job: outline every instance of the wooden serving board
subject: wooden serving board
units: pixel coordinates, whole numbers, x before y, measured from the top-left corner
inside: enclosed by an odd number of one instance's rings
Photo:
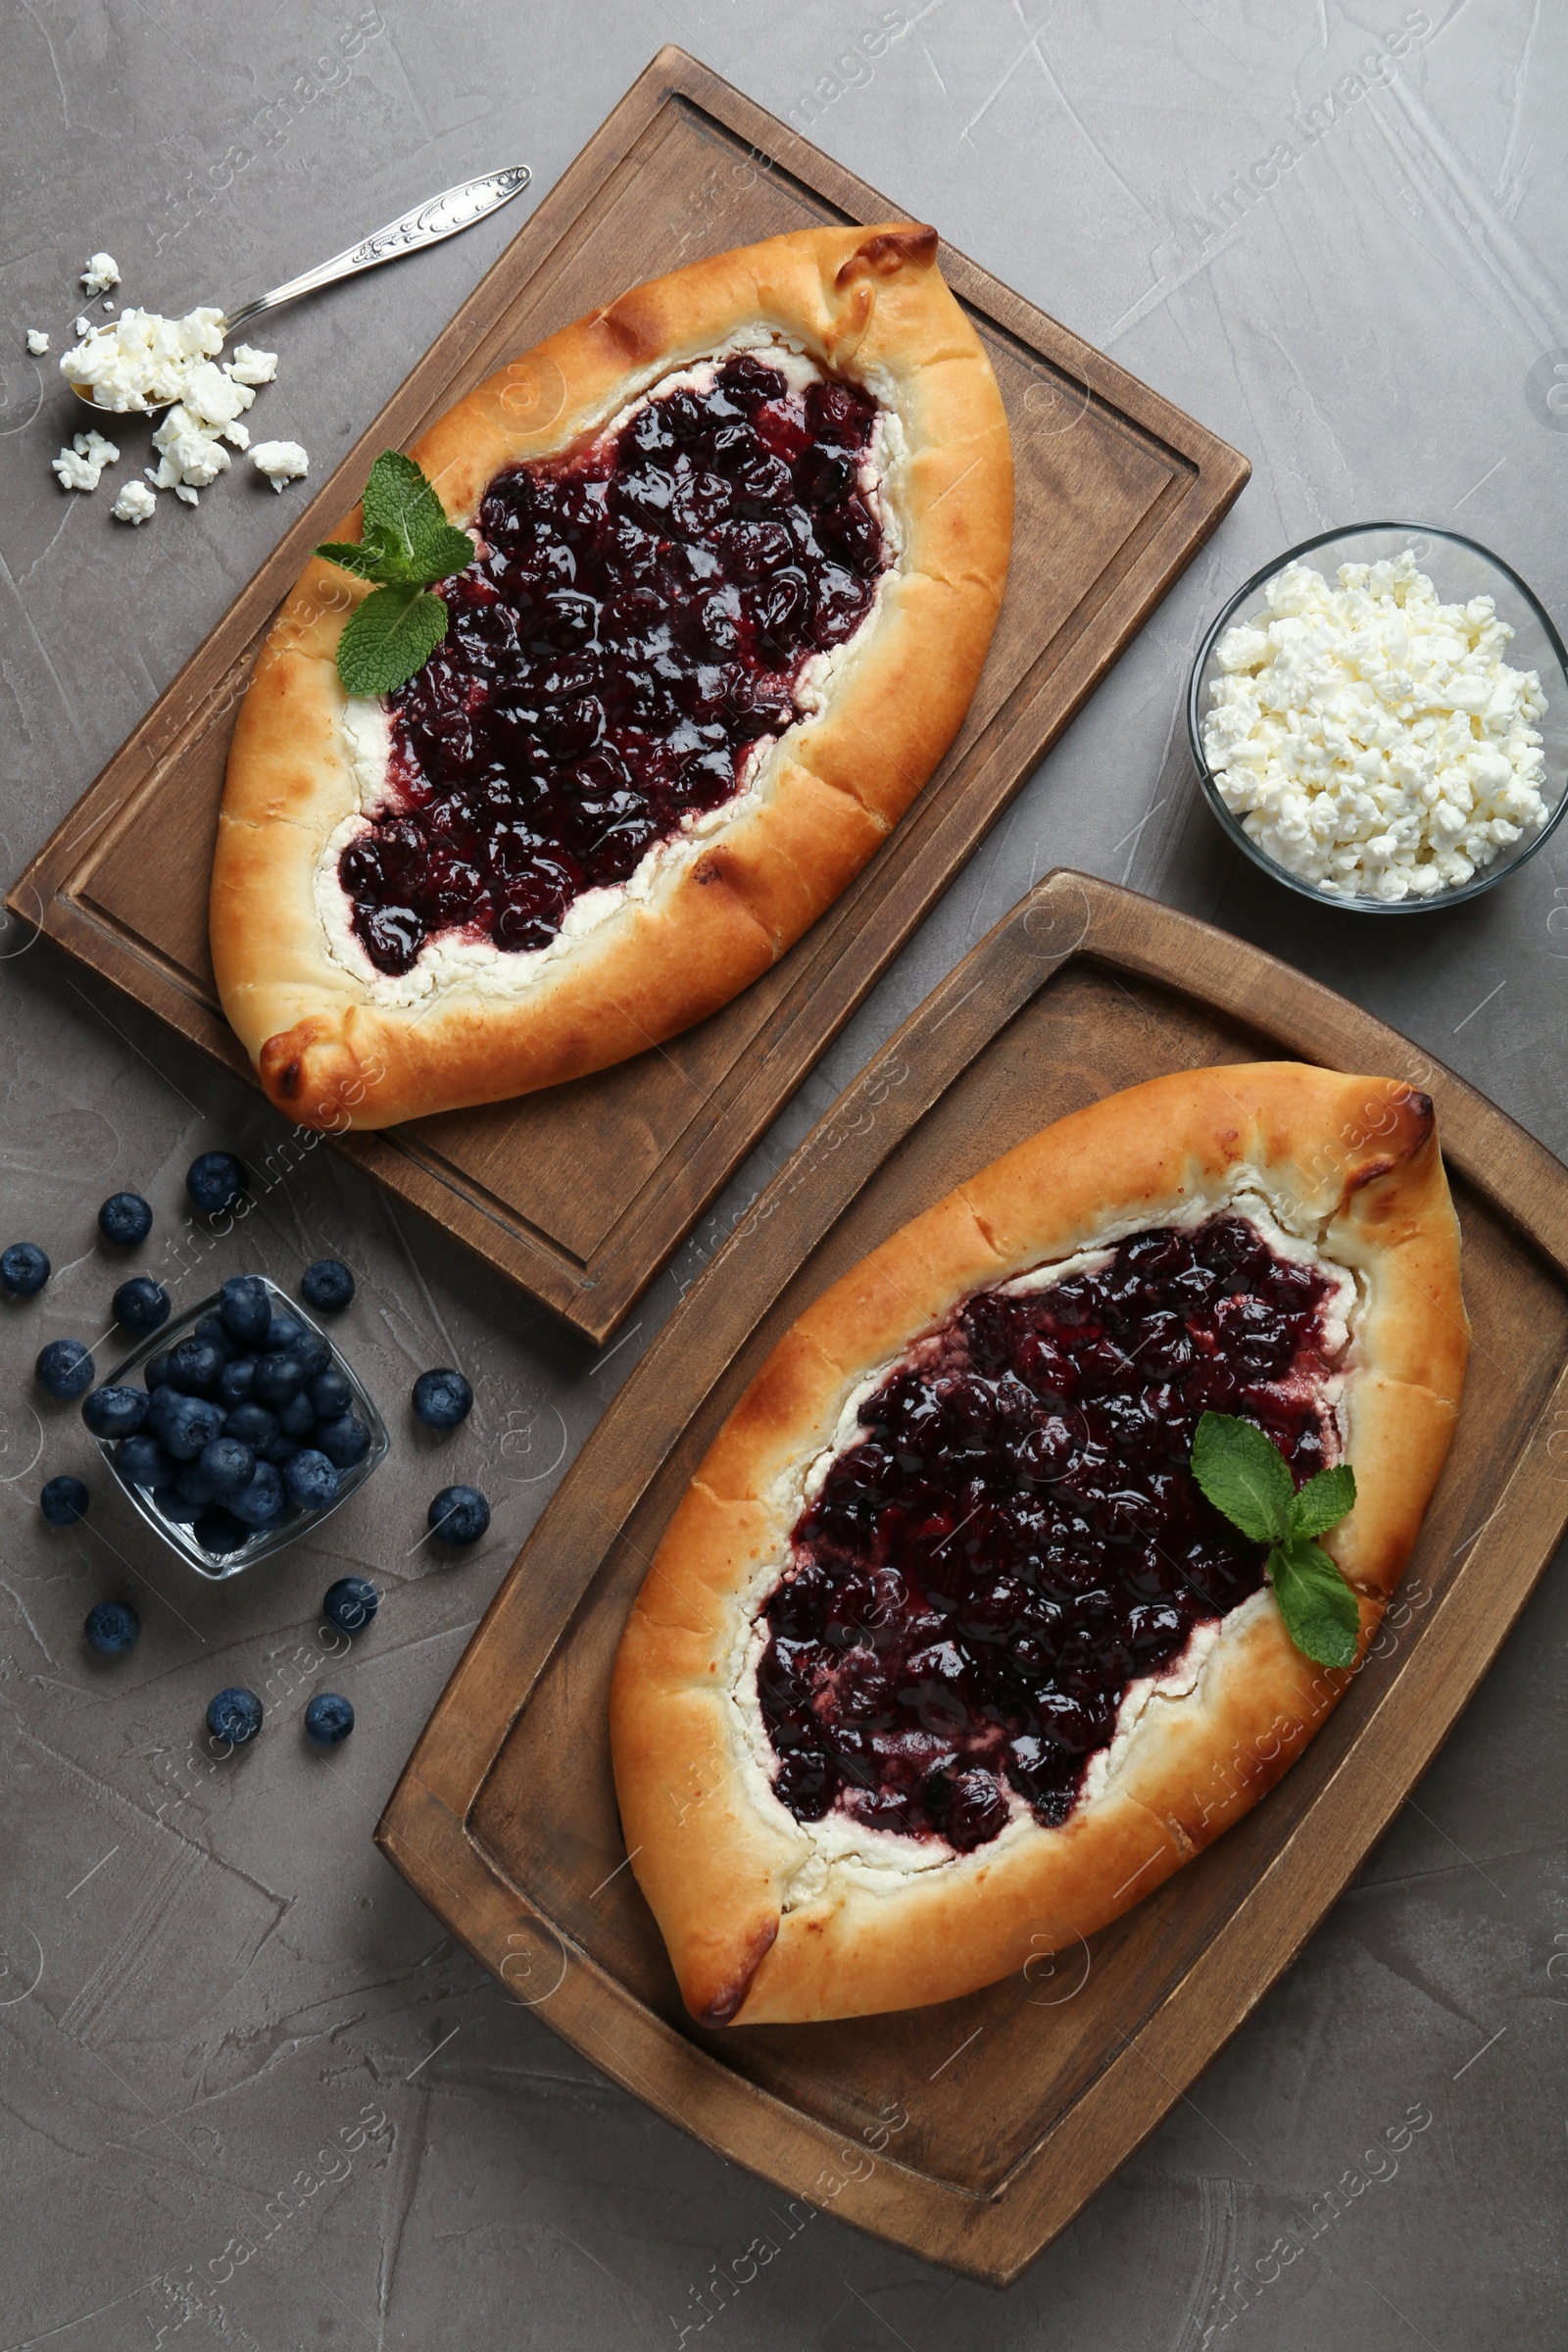
[[[939,772],[881,853],[795,950],[734,1004],[660,1052],[538,1097],[347,1139],[349,1155],[598,1342],[610,1334],[777,1113],[1035,765],[1224,514],[1250,471],[1235,452],[961,256],[944,248],[942,266],[989,350],[1010,416],[1017,470],[1017,532],[1008,600],[969,719]],[[334,533],[382,447],[406,444],[507,358],[634,282],[730,247],[802,226],[906,218],[903,212],[676,48],[656,57],[200,649],[16,884],[7,905],[235,1071],[250,1069],[217,1004],[207,942],[208,880],[229,733],[261,641],[312,546]]]
[[[716,1256],[612,1405],[504,1584],[438,1704],[378,1827],[378,1843],[457,1937],[601,2070],[733,2161],[906,2250],[999,2284],[1015,2277],[1137,2146],[1283,1971],[1388,1826],[1490,1664],[1568,1522],[1568,1171],[1481,1096],[1364,1012],[1250,947],[1112,886],[1061,871],[1051,876],[968,956],[818,1125]],[[701,2031],[684,2013],[659,1935],[624,1860],[607,1747],[608,1676],[628,1608],[674,1505],[718,1425],[786,1325],[858,1257],[978,1167],[1054,1118],[1126,1085],[1180,1068],[1280,1055],[1416,1082],[1433,1094],[1463,1231],[1465,1292],[1476,1331],[1468,1391],[1451,1458],[1375,1651],[1302,1758],[1259,1807],[1094,1942],[958,2002],[889,2016],[814,2026]]]

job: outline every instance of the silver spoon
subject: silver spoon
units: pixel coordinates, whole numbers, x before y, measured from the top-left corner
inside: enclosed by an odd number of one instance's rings
[[[470,179],[439,194],[321,265],[223,314],[220,323],[225,342],[239,329],[260,317],[307,293],[442,240],[469,226],[520,193],[531,182],[531,168],[519,165]],[[90,386],[72,384],[77,397],[104,414]],[[134,413],[153,415],[172,403],[160,401]]]

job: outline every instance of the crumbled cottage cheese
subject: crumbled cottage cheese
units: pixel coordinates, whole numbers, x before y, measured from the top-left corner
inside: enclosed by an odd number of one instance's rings
[[[138,526],[153,515],[157,507],[157,496],[145,481],[131,478],[122,485],[111,509],[112,516],[118,520]]]
[[[280,492],[288,481],[308,474],[308,456],[302,445],[292,441],[274,440],[258,444],[250,452],[253,465],[271,484],[274,490]]]
[[[118,264],[110,254],[99,250],[91,256],[86,270],[81,273],[80,281],[89,295],[102,295],[121,282],[122,273]]]
[[[50,337],[45,331],[29,328],[26,332],[26,350],[33,356],[42,356],[48,352],[50,347]]]
[[[1341,566],[1337,590],[1313,567],[1293,563],[1266,585],[1266,611],[1227,630],[1216,651],[1225,675],[1213,682],[1202,733],[1205,758],[1226,806],[1270,858],[1331,897],[1428,898],[1460,885],[1545,818],[1541,719],[1547,709],[1537,672],[1513,669],[1500,658],[1515,632],[1497,617],[1490,596],[1445,606],[1408,550],[1393,562]]]
[[[104,466],[118,462],[121,452],[115,445],[90,429],[75,436],[72,448],[64,448],[51,462],[64,490],[95,492]]]
[[[96,406],[121,414],[167,408],[152,437],[158,464],[146,469],[148,481],[190,505],[232,463],[225,442],[242,451],[250,446],[249,429],[240,419],[256,399],[256,388],[274,380],[278,355],[241,343],[221,366],[217,359],[223,347],[222,313],[202,307],[175,320],[128,306],[114,324],[92,328],[78,319],[82,340],[59,362],[66,380],[90,390]],[[308,462],[296,443],[264,445],[292,453],[286,479],[306,471]],[[146,514],[126,512],[119,518],[141,521]]]

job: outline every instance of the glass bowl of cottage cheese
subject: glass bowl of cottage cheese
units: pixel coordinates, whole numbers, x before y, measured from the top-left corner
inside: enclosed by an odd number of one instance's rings
[[[1490,888],[1540,849],[1568,807],[1568,653],[1551,621],[1522,578],[1480,544],[1432,526],[1390,522],[1354,526],[1308,539],[1246,582],[1211,624],[1194,665],[1188,699],[1189,734],[1203,792],[1225,832],[1264,870],[1301,894],[1363,912],[1401,912],[1456,904]]]

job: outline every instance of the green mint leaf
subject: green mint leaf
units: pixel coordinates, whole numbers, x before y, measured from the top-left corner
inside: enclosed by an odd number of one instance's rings
[[[383,553],[376,545],[340,542],[319,544],[315,551],[318,555],[360,577],[377,581],[382,577]]]
[[[375,461],[365,490],[363,506],[367,540],[379,542],[386,550],[387,568],[381,576],[421,584],[450,576],[472,560],[472,542],[449,523],[438,495],[415,461],[396,451],[384,451]]]
[[[1193,1474],[1207,1499],[1253,1542],[1280,1543],[1291,1534],[1294,1489],[1289,1468],[1279,1450],[1255,1425],[1235,1416],[1205,1411],[1198,1424],[1191,1454]]]
[[[1292,1535],[1309,1539],[1320,1536],[1339,1523],[1355,1506],[1356,1491],[1353,1469],[1348,1463],[1316,1474],[1294,1496],[1291,1508]]]
[[[407,584],[379,586],[350,616],[338,644],[337,664],[341,682],[349,695],[379,695],[391,692],[412,678],[446,635],[447,610],[441,599]]]
[[[1316,1544],[1298,1537],[1271,1550],[1265,1567],[1294,1645],[1315,1662],[1333,1668],[1348,1667],[1354,1660],[1360,1619],[1356,1599],[1332,1558]]]

